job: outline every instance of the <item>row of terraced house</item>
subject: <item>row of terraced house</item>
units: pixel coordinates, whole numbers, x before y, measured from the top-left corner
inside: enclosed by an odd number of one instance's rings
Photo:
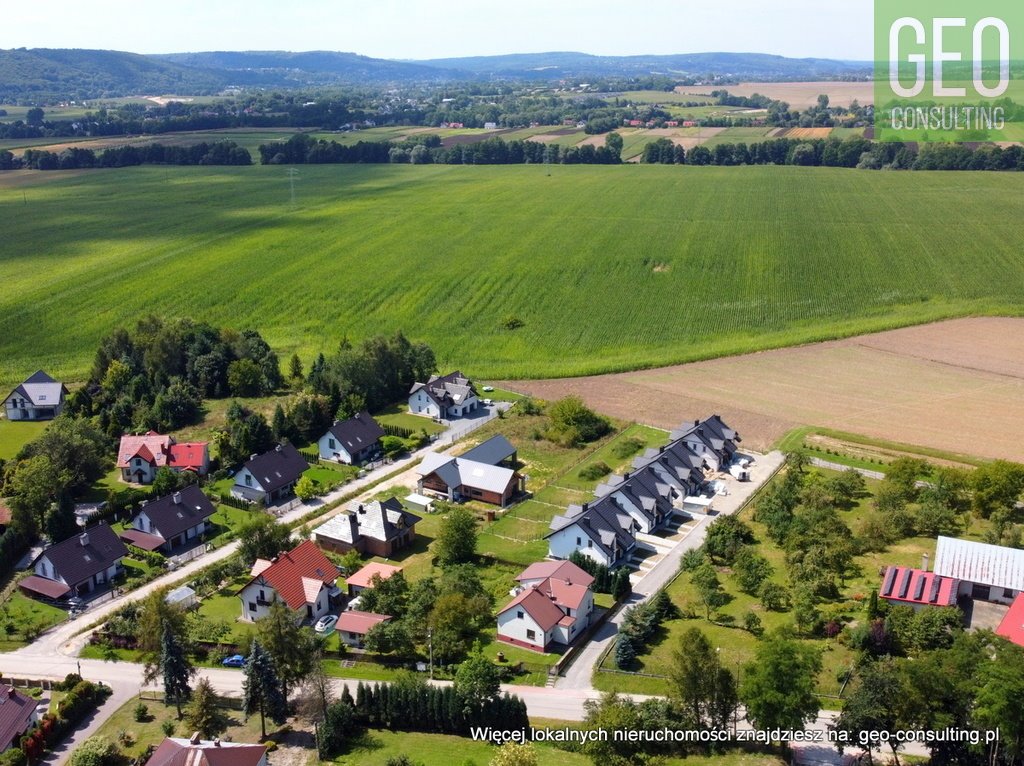
[[[566,559],[576,550],[599,563],[612,567],[628,562],[636,545],[638,532],[647,534],[666,527],[675,515],[685,513],[684,506],[691,505],[712,474],[727,468],[735,457],[741,437],[716,414],[707,419],[685,424],[672,432],[668,443],[657,449],[650,449],[633,461],[631,470],[621,475],[614,475],[596,488],[594,500],[578,505],[570,505],[564,514],[554,517],[547,536],[550,558]]]

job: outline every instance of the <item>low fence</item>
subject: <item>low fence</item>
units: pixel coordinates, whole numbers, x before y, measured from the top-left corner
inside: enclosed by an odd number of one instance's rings
[[[52,690],[54,681],[47,679],[33,679],[5,676],[0,673],[0,682],[13,687],[23,689],[40,688],[44,690]]]
[[[189,550],[173,556],[169,557],[166,562],[167,568],[172,570],[207,553],[210,549],[210,545],[203,543]]]

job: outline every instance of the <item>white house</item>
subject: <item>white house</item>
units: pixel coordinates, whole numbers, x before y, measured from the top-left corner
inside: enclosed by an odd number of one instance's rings
[[[497,639],[503,642],[538,651],[545,651],[553,643],[568,645],[582,634],[590,624],[593,610],[593,577],[570,562],[541,562],[528,568],[517,579],[521,584],[521,590],[497,615]]]
[[[362,412],[354,417],[344,421],[335,421],[331,427],[318,441],[319,455],[322,460],[327,460],[351,465],[361,463],[378,455],[381,450],[381,438],[385,435],[384,431],[368,412]]]
[[[331,611],[333,601],[343,595],[335,583],[340,573],[338,569],[311,540],[306,540],[294,549],[269,561],[257,559],[251,571],[252,578],[240,591],[242,619],[246,621],[254,621],[266,616],[275,600],[282,602],[294,613],[295,623],[314,622]]]
[[[7,419],[12,421],[25,420],[47,420],[58,416],[62,411],[68,391],[63,384],[54,380],[45,371],[39,370],[18,386],[5,400],[5,411]]]
[[[425,383],[416,382],[410,391],[409,400],[409,413],[442,419],[460,418],[476,410],[480,407],[477,393],[471,381],[457,371],[445,376],[433,376]]]
[[[308,469],[308,463],[292,444],[283,444],[261,455],[253,455],[237,473],[231,491],[231,496],[251,502],[262,502],[268,506],[291,495],[302,473]]]
[[[107,523],[102,523],[78,535],[69,538],[42,551],[33,562],[34,574],[18,582],[18,586],[27,593],[49,599],[83,595],[103,587],[123,572],[121,560],[129,551]]]
[[[611,568],[627,561],[636,545],[636,521],[607,497],[579,505],[570,505],[564,515],[555,515],[550,526],[551,532],[546,536],[549,543],[549,556],[559,559],[566,559],[575,551]]]
[[[197,485],[190,485],[179,491],[146,503],[132,519],[130,526],[119,535],[122,539],[142,549],[152,551],[159,550],[168,553],[176,548],[187,545],[204,534],[209,527],[209,520],[215,513],[215,507]]]

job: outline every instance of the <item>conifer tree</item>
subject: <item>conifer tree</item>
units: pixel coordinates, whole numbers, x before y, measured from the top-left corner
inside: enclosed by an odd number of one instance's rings
[[[249,716],[258,711],[260,715],[262,738],[266,739],[265,718],[270,717],[275,724],[283,724],[287,716],[287,707],[286,700],[281,690],[281,683],[272,659],[263,649],[257,640],[253,640],[244,669],[245,678],[243,686],[245,715]]]
[[[170,626],[165,625],[161,640],[160,667],[166,700],[173,700],[176,706],[178,718],[182,718],[182,710],[181,703],[188,698],[191,692],[189,681],[196,671],[187,657],[183,646],[177,638]]]

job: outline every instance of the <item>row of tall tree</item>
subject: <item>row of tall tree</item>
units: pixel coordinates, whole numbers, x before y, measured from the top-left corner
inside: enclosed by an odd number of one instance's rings
[[[24,169],[45,170],[59,170],[126,167],[147,164],[190,166],[202,165],[233,166],[246,166],[252,164],[252,158],[248,150],[231,141],[218,141],[213,143],[201,142],[190,146],[161,144],[157,143],[141,146],[130,146],[112,147],[98,152],[88,148],[70,147],[58,153],[43,149],[28,149],[19,157],[8,151],[0,151],[0,170]]]

